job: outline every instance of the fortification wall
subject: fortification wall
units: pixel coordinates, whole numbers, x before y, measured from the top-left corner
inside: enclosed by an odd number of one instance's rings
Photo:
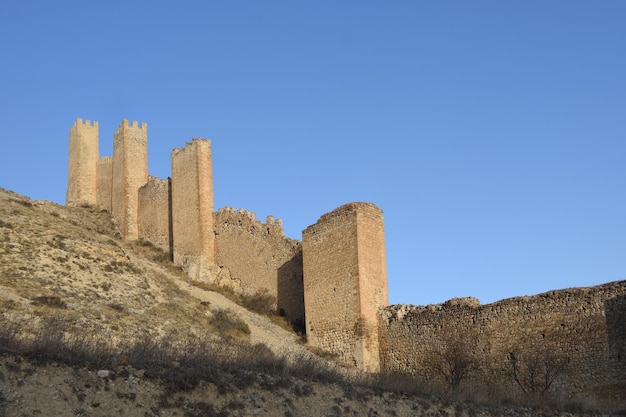
[[[112,174],[112,164],[113,160],[112,157],[103,157],[98,159],[96,167],[97,187],[97,207],[101,210],[105,210],[111,213],[111,206]]]
[[[139,238],[147,241],[169,253],[171,237],[170,234],[170,181],[157,178],[153,176],[149,176],[147,183],[139,189],[138,208],[139,206],[138,227]]]
[[[510,353],[514,353],[521,373],[527,373],[532,360],[542,373],[544,364],[554,367],[560,363],[566,363],[563,373],[556,379],[552,388],[571,393],[581,392],[593,395],[610,397],[625,393],[626,385],[626,280],[595,287],[560,290],[529,297],[517,297],[482,306],[476,299],[455,299],[439,305],[419,306],[395,305],[384,309],[381,314],[381,360],[384,369],[417,375],[428,380],[442,379],[439,367],[451,352],[459,359],[468,359],[471,367],[468,380],[489,381],[507,389],[520,388],[511,376],[512,366]]]
[[[174,149],[172,153],[172,213],[173,245],[173,259],[175,264],[183,266],[192,278],[204,280],[211,279],[210,269],[215,263],[214,204],[211,152],[211,144],[210,140],[195,139],[180,149]]]
[[[97,203],[97,183],[96,166],[99,156],[98,131],[98,122],[84,121],[78,118],[70,130],[69,139],[68,170],[68,186],[66,196],[66,204],[69,206],[75,206],[88,205],[95,206]]]
[[[277,308],[289,321],[297,323],[304,321],[304,301],[302,277],[302,257],[300,242],[285,237],[281,221],[270,216],[267,217],[266,223],[256,220],[256,214],[248,211],[227,207],[219,209],[215,216],[216,262],[218,266],[228,268],[232,278],[238,281],[243,292],[249,294],[266,291],[270,295],[276,298]]]
[[[377,319],[371,314],[386,304],[386,274],[384,256],[384,239],[382,235],[382,212],[370,203],[350,203],[322,216],[316,223],[303,231],[303,260],[306,330],[308,343],[336,354],[345,362],[363,369],[375,371],[379,365],[377,342]],[[373,295],[367,293],[377,286],[384,287]]]
[[[114,152],[113,152],[111,213],[119,228],[122,235],[125,239],[134,240],[138,239],[138,190],[148,181],[147,138],[147,124],[134,121],[130,123],[125,118],[115,133],[114,138]]]

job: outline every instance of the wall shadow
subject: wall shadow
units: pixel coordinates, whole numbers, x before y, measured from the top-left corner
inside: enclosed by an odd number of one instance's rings
[[[608,337],[609,361],[608,368],[614,373],[616,383],[626,389],[626,296],[620,296],[608,299],[604,303]]]
[[[300,249],[296,254],[277,269],[277,301],[278,311],[280,315],[285,317],[292,325],[295,331],[304,335],[305,330],[304,292],[303,277],[302,251]]]

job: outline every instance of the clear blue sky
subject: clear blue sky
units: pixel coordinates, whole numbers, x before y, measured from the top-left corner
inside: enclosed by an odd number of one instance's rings
[[[349,201],[371,201],[384,210],[390,303],[430,304],[461,296],[475,296],[484,303],[561,288],[593,285],[626,278],[626,1],[308,1],[43,1],[1,0],[0,13],[0,186],[31,197],[65,203],[68,131],[77,117],[100,121],[101,155],[111,155],[113,133],[124,118],[148,123],[149,173],[164,178],[170,175],[170,152],[195,137],[212,139],[216,207],[232,206],[283,219],[286,235],[296,239],[323,214]]]

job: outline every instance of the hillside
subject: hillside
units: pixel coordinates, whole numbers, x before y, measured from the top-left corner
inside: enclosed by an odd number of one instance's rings
[[[257,313],[243,306],[263,307],[263,297],[243,299],[205,283],[191,281],[169,262],[165,253],[145,243],[122,241],[108,213],[86,208],[70,208],[44,201],[35,201],[0,188],[0,415],[12,416],[227,416],[250,415],[279,416],[400,416],[555,415],[553,409],[490,407],[427,396],[428,384],[385,375],[359,375],[308,349],[299,336],[277,317]]]

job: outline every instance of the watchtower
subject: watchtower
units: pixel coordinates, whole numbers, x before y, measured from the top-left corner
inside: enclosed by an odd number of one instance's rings
[[[124,119],[114,135],[114,144],[112,168],[111,209],[113,217],[116,221],[123,237],[130,240],[138,239],[138,189],[148,181],[147,138],[147,123],[130,122]]]
[[[68,172],[68,187],[66,195],[66,205],[70,206],[91,205],[95,206],[97,202],[97,182],[96,167],[99,156],[98,133],[98,122],[86,120],[84,123],[82,119],[78,118],[70,130],[69,139]]]
[[[345,362],[368,371],[380,370],[378,331],[378,309],[388,305],[388,298],[384,228],[382,211],[371,203],[350,203],[322,216],[317,223],[304,230],[302,236],[305,314],[307,341],[313,345],[336,354]]]
[[[175,264],[183,266],[191,277],[198,279],[206,278],[208,273],[207,267],[215,265],[214,199],[212,169],[212,157],[211,144],[210,140],[194,139],[183,148],[173,150],[171,155],[172,167],[172,181],[171,185],[172,201],[172,223],[173,259]]]

